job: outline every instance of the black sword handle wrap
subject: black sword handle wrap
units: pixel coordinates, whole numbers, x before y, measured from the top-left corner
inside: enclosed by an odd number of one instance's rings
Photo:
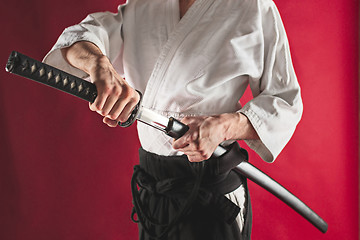
[[[41,62],[15,51],[13,51],[10,55],[6,66],[6,70],[11,73],[30,79],[57,89],[75,96],[87,101],[93,103],[97,95],[96,85],[58,69],[54,67]]]
[[[31,58],[27,56],[16,51],[12,51],[8,59],[6,66],[6,71],[35,81],[44,84],[75,96],[87,101],[93,103],[97,96],[97,90],[95,84],[82,79],[49,65]],[[123,127],[128,127],[135,121],[137,113],[139,109],[140,105],[140,100],[128,120],[123,123],[118,124]],[[138,91],[141,97],[143,95]]]

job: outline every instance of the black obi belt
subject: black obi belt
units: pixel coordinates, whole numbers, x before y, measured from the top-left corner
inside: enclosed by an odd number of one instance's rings
[[[139,149],[140,165],[135,166],[131,184],[134,208],[132,214],[132,219],[139,224],[140,240],[165,239],[227,239],[225,238],[216,238],[216,234],[222,235],[229,231],[234,232],[237,225],[235,220],[240,210],[238,206],[223,195],[233,191],[247,181],[232,169],[242,162],[248,160],[248,153],[235,142],[228,147],[228,151],[222,156],[218,158],[213,158],[200,162],[189,162],[186,155],[178,156],[162,156],[148,152],[141,148]]]

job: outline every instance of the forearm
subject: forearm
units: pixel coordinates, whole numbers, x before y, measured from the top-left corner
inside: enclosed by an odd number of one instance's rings
[[[104,117],[103,122],[112,127],[115,127],[119,121],[123,122],[127,120],[130,114],[138,102],[140,98],[138,94],[116,71],[109,60],[94,43],[84,41],[80,41],[67,48],[62,49],[61,51],[64,58],[69,64],[89,74],[91,82],[93,82],[96,86],[98,95],[95,100],[90,106],[90,109],[97,112]]]
[[[100,49],[94,44],[90,42],[86,41],[77,42],[69,47],[61,49],[61,52],[65,60],[71,65],[85,72],[90,75],[94,68],[98,66],[101,61],[106,61],[107,59],[102,53]]]

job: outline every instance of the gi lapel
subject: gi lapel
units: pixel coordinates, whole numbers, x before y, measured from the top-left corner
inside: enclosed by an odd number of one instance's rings
[[[175,29],[169,29],[169,35],[166,44],[162,47],[161,52],[156,62],[145,91],[143,97],[143,106],[153,109],[155,108],[155,100],[159,87],[165,79],[164,80],[164,76],[168,68],[171,63],[173,58],[176,53],[179,46],[183,41],[187,35],[196,25],[202,17],[214,2],[216,0],[196,0],[194,4],[190,8],[179,22],[179,6],[178,0],[169,0],[168,5],[169,9],[167,10],[170,12],[178,12],[171,14],[166,14],[168,18],[166,19],[170,23],[167,25],[171,28],[173,25]],[[178,19],[177,23],[174,22]]]

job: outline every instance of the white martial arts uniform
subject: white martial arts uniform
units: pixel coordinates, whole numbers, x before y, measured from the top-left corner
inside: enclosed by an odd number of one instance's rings
[[[143,92],[143,106],[166,116],[172,116],[180,119],[185,116],[208,115],[239,111],[247,116],[261,140],[247,140],[246,143],[266,161],[273,162],[291,137],[302,114],[302,104],[299,87],[292,64],[287,37],[275,4],[270,0],[197,0],[180,20],[178,0],[129,0],[125,5],[121,5],[116,14],[105,12],[91,14],[79,24],[65,29],[50,53],[44,58],[45,62],[81,77],[86,77],[85,73],[70,66],[62,57],[59,49],[69,46],[78,41],[84,40],[92,42],[99,47],[104,54],[109,57],[115,68],[131,86]],[[138,133],[142,147],[146,150],[161,155],[172,155],[179,154],[171,148],[172,139],[161,132],[138,122]],[[242,107],[239,101],[249,84],[254,98]]]

